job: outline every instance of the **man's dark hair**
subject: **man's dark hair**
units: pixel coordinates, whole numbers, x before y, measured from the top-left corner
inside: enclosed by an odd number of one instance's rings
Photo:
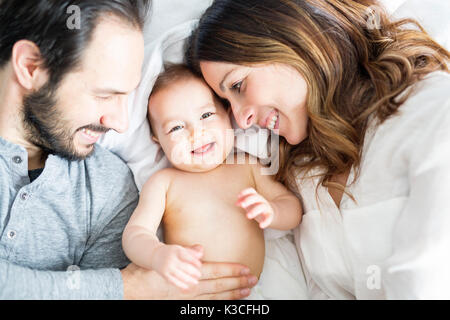
[[[150,0],[19,0],[0,0],[0,69],[11,59],[12,48],[17,41],[26,40],[34,42],[40,49],[43,66],[49,71],[49,82],[50,86],[56,86],[66,73],[77,67],[81,59],[82,54],[89,44],[96,26],[100,18],[110,14],[131,25],[142,30],[144,26],[145,19],[151,6]],[[69,28],[67,22],[73,13],[69,8],[76,5],[80,12],[80,28]]]

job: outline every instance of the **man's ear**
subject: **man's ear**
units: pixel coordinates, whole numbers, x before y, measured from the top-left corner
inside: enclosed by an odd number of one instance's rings
[[[42,56],[41,58],[40,50],[36,44],[28,40],[20,40],[14,44],[12,51],[12,57],[11,61],[17,80],[22,87],[28,90],[36,90],[42,87],[48,80],[48,75],[47,71],[43,69]]]

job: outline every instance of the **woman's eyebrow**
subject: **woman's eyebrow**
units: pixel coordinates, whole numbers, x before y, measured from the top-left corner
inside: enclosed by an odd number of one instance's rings
[[[225,75],[219,86],[222,92],[225,92],[226,91],[225,86],[224,84],[227,79],[232,72],[235,71],[235,68],[234,68],[227,73]]]

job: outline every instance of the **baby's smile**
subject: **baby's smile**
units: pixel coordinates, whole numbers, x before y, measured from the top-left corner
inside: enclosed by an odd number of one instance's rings
[[[202,156],[211,152],[215,149],[216,143],[217,142],[211,142],[199,148],[195,149],[191,152],[194,155],[200,155]]]

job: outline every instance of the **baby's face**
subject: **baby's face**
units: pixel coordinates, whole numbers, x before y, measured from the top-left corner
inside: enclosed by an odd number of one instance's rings
[[[229,114],[220,102],[213,94],[212,90],[201,80],[194,78],[180,80],[151,96],[149,103],[149,111],[153,120],[153,130],[165,154],[174,167],[184,171],[195,172],[205,172],[213,169],[222,164],[232,150],[234,143],[234,132],[231,125]]]

